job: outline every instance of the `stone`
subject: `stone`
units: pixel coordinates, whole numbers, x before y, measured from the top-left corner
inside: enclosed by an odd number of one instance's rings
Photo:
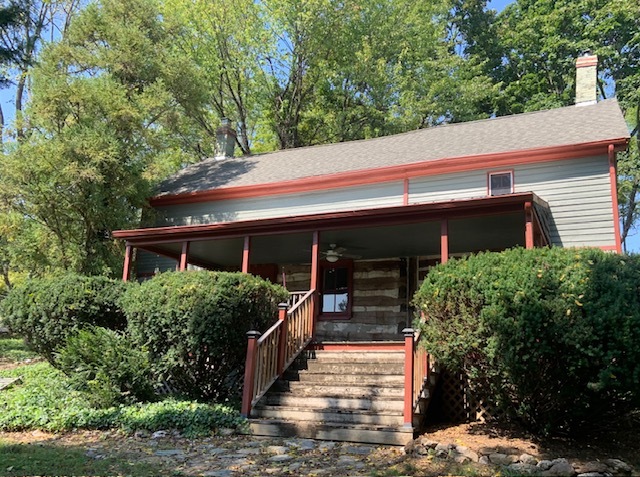
[[[150,436],[149,432],[145,430],[141,429],[136,431],[135,430],[134,437],[137,438],[142,439],[147,438]]]
[[[617,459],[608,459],[603,462],[616,473],[622,473],[629,474],[633,472],[633,469],[627,464],[621,460]]]
[[[570,477],[575,474],[575,470],[568,460],[563,458],[555,459],[550,463],[552,464],[550,468],[542,473],[543,476],[558,477]]]
[[[488,465],[490,464],[490,460],[489,460],[488,456],[484,455],[479,458],[478,463],[484,465]]]
[[[267,474],[279,474],[281,471],[282,470],[278,467],[271,467],[264,469],[264,471]]]
[[[540,471],[545,471],[549,469],[553,465],[551,461],[547,460],[542,460],[538,462],[536,466]]]
[[[585,473],[580,473],[575,477],[609,477],[613,474],[608,473],[592,472],[587,472]]]
[[[372,448],[368,446],[345,446],[343,451],[348,454],[363,455],[367,455],[371,453],[372,452]]]
[[[477,463],[479,460],[479,456],[476,452],[465,446],[455,446],[455,451],[461,455],[468,458],[470,460],[469,461]]]
[[[162,450],[158,450],[153,453],[157,456],[165,457],[172,456],[181,456],[184,454],[182,450],[178,449],[166,449]]]
[[[414,453],[416,455],[428,455],[431,450],[432,449],[419,445],[421,446],[416,446]]]
[[[428,439],[423,438],[419,441],[421,445],[428,449],[434,449],[438,444],[438,442]]]
[[[316,442],[314,440],[310,439],[304,439],[300,441],[300,449],[304,451],[314,450],[316,446]]]
[[[535,466],[536,464],[537,466],[538,461],[536,458],[529,454],[525,453],[522,453],[518,458],[519,462],[526,464]]]
[[[499,453],[498,448],[494,447],[488,447],[484,446],[479,448],[478,453],[482,455],[488,455],[496,453]]]
[[[592,461],[576,466],[576,471],[579,473],[599,473],[601,474],[609,472],[609,468],[604,462],[596,461]]]
[[[246,455],[258,455],[262,452],[259,448],[255,448],[249,447],[247,448],[242,448],[237,450],[235,454]]]
[[[450,450],[451,450],[448,444],[438,443],[434,449],[435,449],[435,453],[436,457],[443,458],[447,458],[449,455]]]
[[[289,447],[283,446],[278,446],[272,445],[265,448],[266,453],[277,455],[284,455],[288,453],[289,449]]]
[[[353,457],[345,455],[341,455],[343,456],[340,456],[336,464],[339,466],[344,467],[350,467],[355,465],[357,461],[353,458]]]
[[[514,463],[514,456],[507,455],[502,453],[494,453],[489,455],[489,459],[492,464],[507,466],[513,463]]]
[[[336,442],[331,441],[327,441],[319,444],[319,450],[324,451],[330,450],[336,447]]]
[[[217,430],[216,434],[220,436],[226,437],[235,434],[235,430],[231,428],[221,428]]]
[[[97,449],[91,448],[90,447],[85,454],[86,456],[95,460],[99,460],[107,458],[106,457],[106,456],[97,452]]]
[[[208,471],[201,474],[204,477],[231,477],[234,473],[230,470],[227,469],[224,469],[220,470]]]
[[[284,454],[286,455],[276,455],[269,458],[268,461],[276,463],[279,463],[286,462],[292,459],[293,458],[289,455]]]
[[[472,461],[471,460],[471,459],[465,455],[459,454],[457,454],[457,453],[453,455],[453,461],[460,464],[464,464]]]
[[[165,430],[161,430],[154,432],[151,436],[152,439],[158,439],[167,437],[169,433]]]
[[[212,455],[216,455],[223,454],[229,451],[225,448],[213,447],[209,447],[204,450],[204,452],[209,454]]]
[[[507,466],[507,469],[517,475],[530,475],[538,472],[536,465],[519,462],[513,463]]]

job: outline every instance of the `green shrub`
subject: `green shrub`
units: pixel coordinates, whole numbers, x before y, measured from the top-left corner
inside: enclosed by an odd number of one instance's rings
[[[11,331],[24,337],[30,346],[54,365],[55,353],[64,343],[67,337],[88,325],[94,325],[121,330],[126,327],[126,319],[118,303],[119,297],[130,285],[118,280],[113,280],[103,277],[89,277],[71,274],[42,278],[30,279],[10,291],[0,305],[0,314]]]
[[[208,404],[172,399],[151,403],[139,403],[131,405],[122,405],[105,409],[92,408],[86,394],[74,390],[68,378],[61,372],[44,362],[33,365],[23,366],[3,372],[5,376],[22,376],[22,383],[9,388],[0,393],[0,431],[25,431],[38,429],[54,432],[69,431],[75,429],[121,429],[127,432],[142,430],[178,429],[188,436],[202,436],[209,435],[218,428],[241,428],[246,422],[239,413],[228,406],[217,404]]]
[[[128,290],[121,301],[129,322],[129,330],[135,343],[149,350],[154,370],[162,380],[167,380],[174,388],[188,396],[201,399],[218,399],[237,396],[246,350],[246,332],[253,329],[263,331],[276,320],[277,303],[287,299],[287,292],[281,287],[248,274],[219,272],[197,271],[199,272],[163,273],[144,283],[139,287]]]
[[[554,248],[532,250],[516,249],[498,253],[484,253],[438,266],[429,273],[414,300],[427,320],[419,324],[426,347],[446,367],[464,371],[469,377],[476,392],[486,395],[499,404],[505,404],[533,428],[547,432],[576,430],[589,421],[606,416],[610,410],[621,412],[640,403],[640,259],[589,249],[566,249]]]
[[[66,345],[62,347],[56,358],[56,366],[68,376],[73,387],[88,394],[89,400],[97,407],[109,407],[119,403],[152,399],[154,395],[150,366],[146,350],[133,347],[128,338],[119,332],[99,327],[92,327],[77,332],[67,338]]]

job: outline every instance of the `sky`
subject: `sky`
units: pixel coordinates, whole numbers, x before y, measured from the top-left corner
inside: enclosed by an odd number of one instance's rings
[[[5,117],[10,118],[14,117],[14,110],[12,96],[12,88],[0,90],[0,103],[2,106]],[[627,240],[627,252],[640,253],[640,234],[632,232]],[[511,4],[515,0],[490,0],[487,7],[497,10],[498,12],[503,10],[507,5]]]

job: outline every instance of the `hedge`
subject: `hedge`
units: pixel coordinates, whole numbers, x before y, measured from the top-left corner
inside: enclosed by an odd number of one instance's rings
[[[246,332],[253,329],[264,331],[276,320],[278,303],[288,298],[284,288],[248,274],[222,272],[195,271],[163,273],[127,291],[121,301],[129,322],[129,332],[134,343],[149,350],[153,370],[158,377],[185,395],[200,399],[215,399],[236,398],[239,394],[246,349]]]
[[[425,347],[446,367],[466,373],[474,390],[511,410],[524,422],[535,430],[546,432],[572,432],[595,421],[640,405],[640,258],[607,253],[593,249],[576,249],[547,248],[534,250],[514,249],[499,253],[483,253],[437,266],[429,273],[413,301],[427,320],[417,320]]]

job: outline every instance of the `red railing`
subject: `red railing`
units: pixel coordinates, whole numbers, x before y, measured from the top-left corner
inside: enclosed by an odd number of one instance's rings
[[[259,332],[253,331],[247,332],[248,344],[245,370],[242,409],[242,415],[248,417],[254,405],[293,362],[312,340],[313,332],[313,306],[315,290],[310,290],[295,301],[295,305],[289,309],[288,303],[280,304],[278,321],[261,336]]]
[[[413,416],[420,399],[429,386],[430,358],[428,353],[425,348],[419,345],[420,333],[410,328],[405,328],[403,332],[405,339],[405,368],[404,372],[405,376],[404,387],[404,426],[413,426]]]

